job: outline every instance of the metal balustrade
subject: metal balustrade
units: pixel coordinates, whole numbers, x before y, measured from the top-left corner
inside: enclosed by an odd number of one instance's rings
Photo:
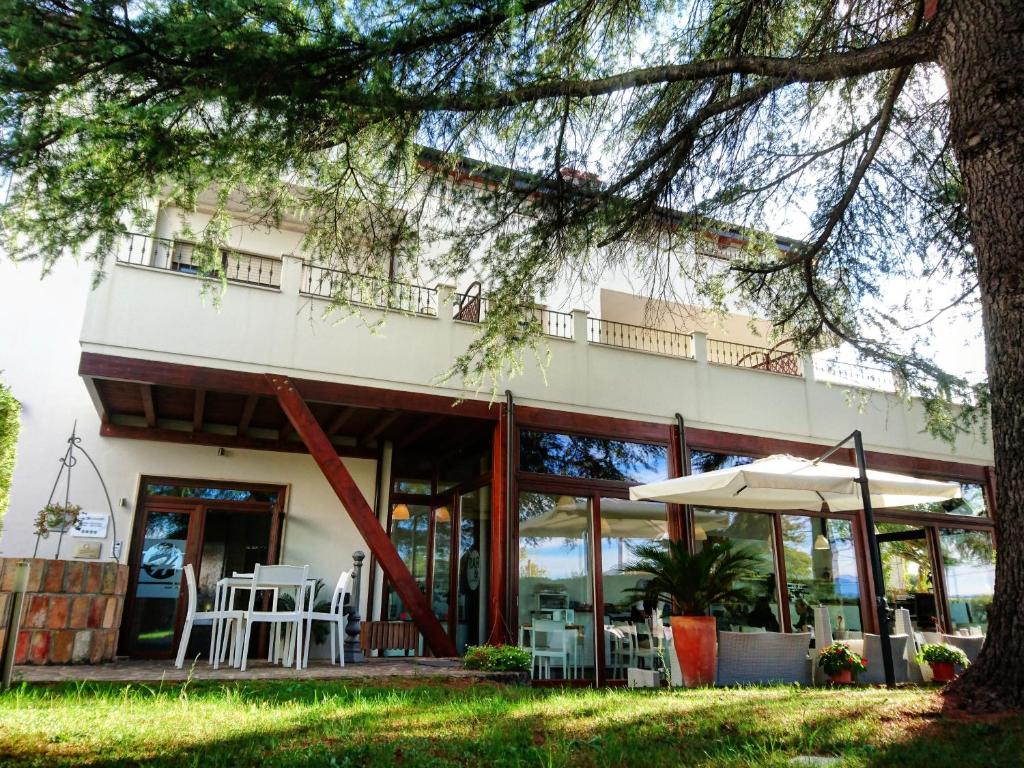
[[[333,299],[339,296],[350,303],[379,308],[435,316],[438,306],[436,289],[397,281],[382,280],[306,262],[303,266],[301,294]]]
[[[154,237],[137,233],[129,233],[122,238],[116,256],[118,262],[210,278],[217,277],[216,273],[202,270],[198,262],[196,250],[202,246],[190,241]],[[275,288],[280,288],[282,267],[281,259],[220,247],[219,252],[224,277],[232,282]]]
[[[766,371],[799,377],[803,375],[801,359],[796,353],[787,351],[712,339],[707,340],[707,352],[708,362],[718,364]]]
[[[881,368],[869,366],[857,363],[851,363],[832,360],[827,361],[815,359],[814,364],[814,372],[817,379],[823,381],[888,392],[897,392],[897,380],[892,371]]]
[[[591,343],[684,358],[692,358],[694,354],[693,335],[595,318],[588,318],[588,341]]]
[[[565,339],[573,339],[573,314],[535,306],[524,310],[524,317],[533,316],[540,325],[541,331],[544,335]],[[465,322],[480,323],[484,321],[489,313],[489,302],[486,298],[474,293],[454,293],[453,319]]]

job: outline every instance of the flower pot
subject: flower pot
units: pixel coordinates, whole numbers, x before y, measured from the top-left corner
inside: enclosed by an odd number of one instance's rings
[[[931,668],[934,681],[944,683],[952,681],[956,677],[954,664],[950,662],[929,662]]]
[[[844,669],[830,675],[830,679],[833,684],[852,684],[853,681],[852,670],[848,669]]]
[[[675,652],[679,661],[684,687],[695,687],[713,685],[715,681],[717,664],[717,627],[715,618],[710,616],[672,616],[670,619]]]

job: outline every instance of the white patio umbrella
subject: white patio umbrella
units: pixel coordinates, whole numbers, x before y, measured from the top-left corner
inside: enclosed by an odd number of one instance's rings
[[[631,487],[631,500],[647,500],[709,507],[769,510],[819,510],[826,502],[830,511],[852,511],[864,508],[858,468],[782,455],[774,455],[745,465]],[[960,498],[961,492],[958,483],[921,479],[910,476],[867,469],[871,505],[875,508],[900,507]]]

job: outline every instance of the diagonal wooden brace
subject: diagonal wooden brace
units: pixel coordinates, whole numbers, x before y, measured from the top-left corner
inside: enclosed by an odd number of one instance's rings
[[[287,417],[313,457],[385,573],[391,585],[411,615],[427,646],[435,656],[444,657],[456,656],[457,652],[452,641],[433,612],[426,596],[419,589],[414,578],[338,455],[337,451],[309,409],[300,393],[287,377],[274,374],[265,375]]]

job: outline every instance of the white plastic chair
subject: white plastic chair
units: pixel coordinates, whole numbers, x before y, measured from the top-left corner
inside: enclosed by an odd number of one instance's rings
[[[636,665],[636,660],[632,638],[621,626],[604,626],[606,645],[607,663],[612,672],[612,679],[625,679],[628,668]]]
[[[238,646],[241,635],[240,630],[244,612],[239,610],[227,610],[197,611],[197,589],[193,565],[189,563],[184,566],[183,570],[185,577],[187,592],[187,611],[175,663],[176,668],[182,668],[192,629],[195,623],[210,623],[212,628],[215,623],[221,622],[221,627],[216,631],[211,631],[210,662],[214,663],[216,658],[222,656],[226,643],[230,641],[231,659],[233,664],[238,651]],[[220,648],[214,648],[214,640],[219,636],[222,642]]]
[[[533,619],[530,633],[531,673],[536,669],[538,678],[551,680],[551,659],[560,660],[564,678],[569,679],[574,677],[576,637],[576,631],[567,629],[564,622],[551,620]],[[543,644],[538,638],[543,635]]]
[[[244,634],[240,669],[245,672],[252,627],[253,623],[266,623],[286,627],[284,662],[287,667],[293,658],[297,670],[302,668],[302,627],[309,566],[268,565],[264,566],[256,564],[253,576],[253,586],[249,594],[248,608],[245,613]],[[294,594],[293,610],[279,610],[279,604],[275,599],[271,610],[256,610],[257,592],[275,589]]]
[[[305,613],[306,625],[305,647],[303,657],[303,666],[308,666],[309,652],[311,641],[313,621],[324,621],[329,622],[331,657],[331,664],[335,663],[336,655],[340,660],[340,666],[344,667],[344,606],[346,597],[350,594],[353,580],[350,571],[343,571],[340,575],[332,596],[328,611],[314,611],[315,589],[308,590],[308,599]]]

